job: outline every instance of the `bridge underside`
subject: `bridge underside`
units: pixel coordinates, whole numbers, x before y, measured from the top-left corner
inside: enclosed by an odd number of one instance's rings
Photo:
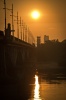
[[[23,100],[23,96],[24,98],[26,94],[25,93],[27,92],[24,92],[29,90],[29,83],[33,82],[32,81],[31,77],[32,78],[33,77],[35,70],[34,62],[35,60],[34,55],[35,57],[34,50],[35,52],[35,47],[32,46],[28,44],[28,45],[23,44],[19,44],[11,42],[1,41],[0,44],[0,95],[1,93],[0,97],[4,99],[5,98],[6,100],[9,99],[9,100],[13,98],[20,100],[21,100],[21,97]]]
[[[27,69],[23,67],[26,65],[28,66],[29,63],[33,63],[35,60],[35,47],[31,46],[32,45],[21,43],[23,44],[18,44],[14,42],[4,41],[1,43],[0,44],[0,73],[3,73],[1,72],[6,73],[10,73],[11,69],[13,73],[13,70],[19,69],[22,68],[20,69],[25,69],[25,70]],[[29,70],[29,67],[28,68]]]

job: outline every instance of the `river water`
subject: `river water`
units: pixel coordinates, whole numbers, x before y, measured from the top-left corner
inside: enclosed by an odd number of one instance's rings
[[[7,99],[12,100],[14,97],[14,100],[66,100],[66,69],[54,69],[54,66],[52,70],[51,68],[51,70],[47,68],[46,70],[45,68],[36,70],[36,72],[32,70],[32,71],[31,73],[31,68],[29,72],[27,67],[27,71],[26,69],[25,72],[23,68],[23,72],[19,72],[18,74],[15,75],[18,75],[10,78],[9,76],[8,78],[4,80],[5,79],[0,79],[3,81],[1,82],[0,83],[0,96],[2,99],[0,100],[9,100]]]
[[[31,88],[32,86],[32,92],[31,90],[30,97],[29,96],[28,100],[66,100],[66,76],[64,74],[60,73],[55,73],[51,75],[49,75],[45,73],[39,73],[37,72],[33,78],[34,78],[34,84],[29,84]]]

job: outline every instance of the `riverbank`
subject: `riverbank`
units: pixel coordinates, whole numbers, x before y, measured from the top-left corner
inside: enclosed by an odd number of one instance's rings
[[[59,64],[55,62],[38,62],[37,64],[37,68],[39,72],[50,73],[66,73],[66,67],[64,66],[59,66]]]

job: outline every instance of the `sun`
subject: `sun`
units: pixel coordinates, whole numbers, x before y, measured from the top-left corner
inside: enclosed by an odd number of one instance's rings
[[[31,15],[33,19],[37,19],[41,16],[40,15],[39,11],[33,11],[31,14]]]

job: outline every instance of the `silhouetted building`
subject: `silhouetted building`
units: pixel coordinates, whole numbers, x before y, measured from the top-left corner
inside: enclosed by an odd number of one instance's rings
[[[49,36],[44,35],[44,43],[49,40]]]
[[[37,38],[37,48],[41,43],[41,37],[39,35]]]

